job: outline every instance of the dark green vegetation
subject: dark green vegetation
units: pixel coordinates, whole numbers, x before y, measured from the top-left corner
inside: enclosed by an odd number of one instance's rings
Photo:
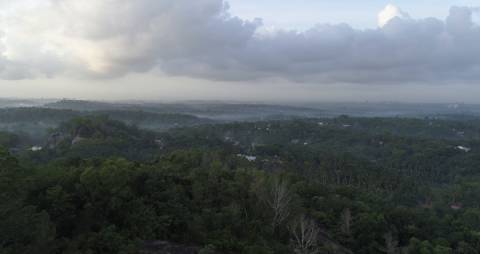
[[[23,109],[27,112],[39,110],[28,117],[23,115],[22,110],[0,114],[3,123],[9,117],[41,122],[50,117],[55,124],[44,137],[29,137],[0,131],[0,189],[0,253],[137,253],[146,249],[152,241],[166,241],[182,246],[197,246],[188,249],[201,253],[331,253],[389,254],[406,253],[433,254],[480,253],[480,121],[476,118],[460,117],[456,119],[353,118],[344,116],[336,118],[198,125],[157,132],[140,128],[137,120],[125,121],[139,117],[145,121],[153,121],[158,113],[109,112],[86,117],[77,111],[42,109]],[[33,145],[42,146],[41,150],[27,151]]]
[[[192,126],[200,124],[213,123],[213,120],[182,114],[161,113],[139,110],[115,110],[83,111],[78,111],[66,109],[59,109],[31,107],[27,108],[0,108],[0,129],[31,138],[40,143],[48,133],[50,129],[55,128],[61,123],[76,117],[108,117],[113,120],[117,120],[143,128],[158,131],[164,131],[168,129],[183,126]]]
[[[0,132],[0,146],[6,147],[8,148],[17,146],[19,141],[17,140],[19,139],[17,135],[11,133],[5,132]]]

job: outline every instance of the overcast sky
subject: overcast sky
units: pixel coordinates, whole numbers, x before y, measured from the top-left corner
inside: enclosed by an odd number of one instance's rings
[[[356,101],[459,102],[480,103],[480,36],[478,0],[407,0],[394,3],[378,0],[367,1],[349,0],[328,1],[316,0],[283,1],[279,0],[196,0],[0,0],[0,97],[60,97],[88,99],[119,99],[174,100],[197,99],[270,101]]]

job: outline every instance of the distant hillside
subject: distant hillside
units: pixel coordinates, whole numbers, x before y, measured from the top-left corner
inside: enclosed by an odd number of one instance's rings
[[[395,117],[399,116],[406,117],[421,117],[441,115],[461,115],[480,116],[480,105],[457,103],[450,104],[446,103],[395,103],[368,102],[360,103],[316,103],[306,104],[307,107],[323,109],[327,116],[333,116],[346,115],[360,117]]]
[[[143,128],[159,131],[163,131],[171,128],[185,126],[191,126],[214,122],[211,120],[183,114],[171,114],[129,110],[112,110],[90,111],[78,111],[67,109],[58,109],[33,107],[31,108],[10,108],[0,109],[0,130],[8,131],[18,133],[27,133],[35,137],[43,137],[48,129],[54,128],[62,122],[68,121],[74,118],[84,116],[107,116],[113,120],[122,121],[128,124],[133,124]]]
[[[116,104],[101,102],[94,101],[74,100],[61,100],[55,102],[44,104],[46,105],[42,105],[47,108],[58,109],[66,109],[80,111],[87,111],[108,110],[112,110],[126,108],[130,106],[127,104]]]
[[[132,159],[146,159],[146,156],[150,156],[154,155],[156,150],[160,147],[156,142],[155,134],[154,133],[131,126],[119,121],[112,120],[105,116],[93,116],[91,117],[79,117],[63,123],[58,128],[51,130],[45,145],[44,150],[48,155],[54,154],[67,157],[90,158],[102,156],[121,156]]]
[[[0,109],[0,123],[6,124],[7,123],[33,123],[37,122],[52,123],[56,124],[62,121],[65,121],[74,117],[80,116],[83,113],[81,112],[70,110],[61,110],[44,108],[36,107],[26,107],[22,108],[12,108]]]
[[[174,127],[183,126],[189,126],[209,123],[213,123],[214,121],[209,119],[196,117],[191,115],[171,113],[157,113],[142,111],[118,110],[111,110],[109,111],[100,111],[90,112],[89,115],[106,115],[115,120],[122,121],[130,124],[134,124],[144,128],[160,130],[167,129]]]
[[[46,104],[46,107],[61,109],[84,110],[94,111],[103,110],[132,110],[161,113],[172,113],[187,114],[219,120],[230,121],[236,121],[277,120],[297,118],[304,118],[333,117],[344,115],[363,117],[394,117],[398,116],[407,117],[417,117],[419,118],[437,116],[480,116],[480,105],[457,103],[450,104],[434,103],[384,103],[368,102],[360,103],[356,102],[348,103],[308,103],[302,104],[280,105],[249,103],[235,103],[199,101],[175,103],[135,102],[117,102],[113,103],[75,100],[63,100],[54,103]]]
[[[200,117],[226,121],[264,120],[271,119],[286,119],[310,117],[319,117],[323,115],[323,111],[319,109],[314,109],[305,107],[261,104],[224,103],[216,102],[197,102],[165,103],[140,102],[132,103],[113,103],[77,100],[62,100],[57,102],[43,105],[48,108],[59,109],[65,109],[81,111],[103,111],[107,110],[138,111],[157,113],[182,114],[193,115]]]
[[[5,98],[0,98],[0,108],[15,107],[31,107],[44,105],[45,103],[49,103],[53,102],[53,100],[45,99],[25,99]]]

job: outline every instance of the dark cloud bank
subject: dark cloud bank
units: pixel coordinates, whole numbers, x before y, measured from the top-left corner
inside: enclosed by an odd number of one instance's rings
[[[247,21],[229,15],[228,4],[221,0],[104,0],[45,0],[40,4],[32,5],[26,4],[5,13],[0,17],[0,77],[4,79],[28,79],[44,76],[50,77],[61,75],[83,78],[113,78],[132,72],[143,72],[154,70],[169,75],[228,81],[282,78],[293,81],[319,83],[396,83],[417,82],[428,83],[459,82],[470,83],[480,80],[480,28],[472,20],[472,15],[478,10],[465,7],[452,7],[449,15],[444,21],[434,18],[414,19],[407,16],[392,18],[385,26],[368,30],[357,30],[346,24],[331,25],[319,24],[306,31],[282,31],[258,33],[262,25],[261,20]]]

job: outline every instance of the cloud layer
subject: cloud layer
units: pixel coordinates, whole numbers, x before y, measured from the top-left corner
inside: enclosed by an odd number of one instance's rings
[[[12,1],[0,0],[0,58],[0,79],[33,79],[39,77],[67,76],[77,78],[112,78],[135,72],[155,71],[165,75],[228,81],[280,78],[292,81],[318,83],[402,83],[409,82],[436,83],[456,81],[461,82],[475,82],[480,80],[480,28],[471,20],[476,9],[464,7],[452,7],[445,21],[433,18],[414,19],[397,7],[388,5],[379,15],[379,29],[357,30],[346,24],[319,24],[304,32],[280,30],[268,33],[258,33],[262,25],[261,20],[246,21],[230,15],[228,4],[221,0],[53,0],[22,0]]]

